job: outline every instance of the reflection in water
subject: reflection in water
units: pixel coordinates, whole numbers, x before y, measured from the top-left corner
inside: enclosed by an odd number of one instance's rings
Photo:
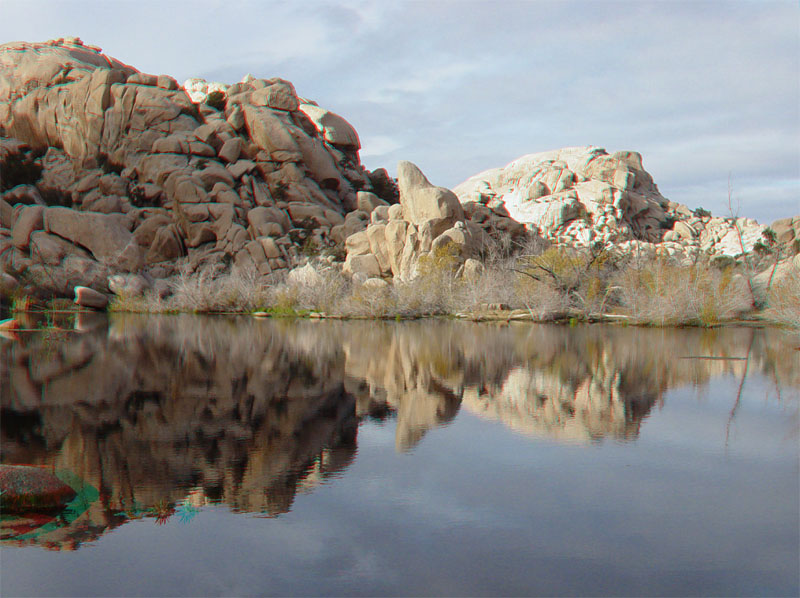
[[[71,549],[135,517],[191,519],[192,510],[211,502],[225,503],[233,510],[274,516],[289,511],[296,494],[313,488],[349,465],[355,456],[359,420],[395,418],[397,451],[411,450],[429,430],[452,420],[461,407],[478,416],[493,418],[524,434],[574,442],[637,439],[643,421],[670,387],[705,384],[716,377],[758,372],[775,381],[775,388],[800,387],[800,355],[797,337],[785,331],[746,328],[706,330],[648,330],[604,327],[507,326],[431,321],[397,324],[375,322],[261,321],[245,318],[150,317],[97,315],[76,321],[74,329],[21,335],[21,340],[0,344],[3,462],[47,465],[75,473],[100,494],[82,515],[38,534],[17,535],[20,522],[4,523],[4,537],[58,549]]]

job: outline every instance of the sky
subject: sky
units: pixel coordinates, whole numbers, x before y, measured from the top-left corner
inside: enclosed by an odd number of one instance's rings
[[[701,1],[418,1],[306,0],[258,1],[148,0],[91,2],[0,0],[0,43],[76,36],[144,72],[173,75],[180,82],[193,76],[233,84],[249,73],[262,78],[278,76],[292,81],[298,93],[345,117],[358,130],[362,143],[361,160],[368,169],[384,167],[394,176],[399,159],[415,162],[433,183],[451,188],[480,171],[504,165],[525,154],[578,145],[638,151],[664,197],[693,208],[702,207],[724,217],[733,213],[766,222],[800,213],[800,4],[797,0]]]

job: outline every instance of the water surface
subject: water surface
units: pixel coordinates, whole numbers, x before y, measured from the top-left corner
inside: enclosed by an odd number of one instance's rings
[[[656,330],[598,326],[497,325],[442,321],[400,323],[291,321],[191,317],[83,316],[52,329],[0,342],[2,462],[46,465],[85,484],[82,503],[53,518],[2,516],[2,596],[31,595],[798,595],[799,526],[798,411],[800,404],[800,336],[775,329]]]

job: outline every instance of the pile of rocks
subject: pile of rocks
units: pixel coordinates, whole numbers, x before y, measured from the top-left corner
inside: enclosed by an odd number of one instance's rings
[[[365,279],[387,277],[408,281],[416,276],[420,262],[427,257],[450,256],[453,266],[465,266],[462,270],[465,274],[479,267],[478,262],[474,259],[487,244],[488,239],[504,235],[514,237],[525,233],[524,227],[510,218],[506,213],[472,205],[467,213],[453,192],[445,188],[432,185],[419,168],[410,162],[402,161],[398,165],[399,204],[391,205],[384,203],[376,205],[370,214],[370,223],[366,228],[347,237],[346,243],[347,255],[343,271]]]
[[[0,46],[0,257],[4,273],[21,274],[56,293],[67,294],[76,283],[107,292],[106,276],[120,272],[141,273],[152,279],[166,278],[181,268],[193,271],[208,265],[233,263],[265,275],[290,268],[305,250],[344,242],[347,232],[345,214],[357,207],[357,190],[377,190],[392,200],[394,185],[384,169],[369,174],[359,163],[359,135],[343,118],[297,96],[292,84],[285,80],[248,78],[229,86],[190,80],[183,89],[172,77],[144,74],[71,37],[44,43],[13,43]]]
[[[701,210],[693,211],[662,196],[651,175],[643,168],[641,154],[627,151],[610,154],[603,148],[588,146],[567,148],[523,156],[504,167],[485,171],[458,185],[454,191],[464,206],[482,205],[492,208],[504,207],[513,219],[535,230],[551,241],[571,246],[588,246],[597,243],[626,252],[639,252],[645,255],[666,255],[691,258],[701,252],[711,255],[735,256],[752,250],[762,238],[766,227],[751,219],[715,218]]]

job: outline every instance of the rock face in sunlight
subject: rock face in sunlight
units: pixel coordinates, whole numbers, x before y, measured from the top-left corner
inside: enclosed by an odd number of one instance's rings
[[[407,281],[415,277],[421,268],[445,268],[464,273],[464,264],[472,262],[489,240],[505,236],[511,239],[517,238],[524,234],[524,227],[502,213],[473,212],[473,218],[467,218],[457,196],[446,188],[434,186],[415,164],[404,161],[398,164],[399,205],[376,205],[369,212],[370,224],[346,237],[347,256],[343,270],[363,279],[386,277]],[[366,198],[364,193],[359,193],[359,205],[367,204]]]
[[[488,170],[472,177],[454,189],[468,214],[484,206],[505,208],[513,219],[539,231],[547,239],[573,246],[589,246],[594,243],[613,246],[625,252],[692,258],[701,252],[717,255],[735,256],[753,250],[766,227],[751,219],[739,218],[738,225],[742,234],[741,242],[734,221],[690,209],[668,200],[661,195],[650,174],[645,170],[640,153],[627,151],[610,154],[603,148],[587,146],[566,148],[523,156],[504,167]]]
[[[228,85],[189,79],[183,88],[170,76],[145,74],[72,37],[43,43],[11,43],[0,46],[0,247],[4,271],[24,275],[35,285],[66,297],[77,284],[108,292],[106,277],[123,272],[145,272],[152,278],[165,278],[180,269],[191,271],[233,263],[264,276],[285,270],[298,261],[303,247],[321,249],[343,239],[344,214],[356,208],[356,191],[373,189],[371,181],[381,179],[380,193],[389,188],[379,174],[366,173],[359,160],[360,139],[351,125],[341,117],[297,95],[290,81],[247,77],[244,82]]]

